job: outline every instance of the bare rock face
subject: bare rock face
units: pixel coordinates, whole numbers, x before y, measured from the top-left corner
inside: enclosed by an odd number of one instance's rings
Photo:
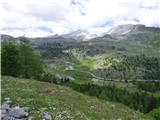
[[[140,30],[145,29],[143,30],[148,29],[144,26],[146,25],[136,24],[138,25],[129,24],[125,24],[123,25],[119,25],[110,29],[107,33],[109,34],[118,35],[123,35],[128,33],[140,31]]]

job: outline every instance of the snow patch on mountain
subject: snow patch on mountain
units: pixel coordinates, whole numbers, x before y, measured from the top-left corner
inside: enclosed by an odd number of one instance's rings
[[[146,26],[139,24],[135,25],[131,24],[125,24],[123,25],[119,25],[110,29],[107,33],[108,34],[121,35],[126,34],[131,32],[135,32],[139,30],[141,28]]]

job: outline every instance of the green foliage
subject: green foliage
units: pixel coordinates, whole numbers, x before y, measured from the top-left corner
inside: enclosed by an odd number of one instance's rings
[[[139,79],[156,80],[160,80],[160,58],[158,57],[150,57],[143,55],[130,56],[126,55],[118,55],[120,56],[109,57],[109,58],[107,57],[104,63],[104,68],[100,70],[98,68],[95,72],[102,75],[101,77],[103,77],[107,79],[121,79],[125,80],[130,79]]]
[[[155,92],[160,91],[160,82],[137,82],[135,83],[138,88],[139,89],[151,92]]]
[[[53,83],[57,83],[55,75],[50,73],[43,73],[40,78],[40,81],[48,82]]]
[[[39,76],[43,71],[42,60],[41,62],[40,57],[35,51],[34,53],[33,49],[29,46],[30,45],[22,42],[19,46],[20,57],[21,65],[21,75],[26,78],[29,78],[35,76],[33,77],[38,78]]]
[[[87,73],[82,71],[70,70],[65,70],[64,74],[71,76],[76,80],[73,82],[81,83],[79,84],[83,83],[87,83],[91,82],[92,75],[91,77],[91,75]]]
[[[91,96],[95,96],[102,99],[118,102],[122,103],[128,106],[137,110],[139,110],[145,113],[147,113],[153,109],[160,106],[160,103],[159,98],[155,97],[152,95],[146,92],[141,91],[133,92],[128,91],[126,88],[117,88],[114,84],[102,86],[94,84],[89,84],[91,83],[85,84],[78,84],[71,82],[72,83],[68,84],[70,87],[77,91],[87,94]]]
[[[149,113],[153,118],[154,116],[155,120],[160,120],[160,108],[156,108],[158,109],[154,109]]]
[[[1,54],[2,62],[2,74],[4,75],[19,76],[27,78],[32,78],[30,77],[38,78],[43,71],[42,61],[40,60],[40,56],[35,52],[34,51],[28,44],[24,42],[16,43],[5,41],[2,44],[2,56]]]
[[[4,42],[2,43],[1,58],[1,70],[3,75],[5,75],[18,76],[20,71],[21,66],[20,61],[20,56],[19,49],[15,43],[9,42]]]

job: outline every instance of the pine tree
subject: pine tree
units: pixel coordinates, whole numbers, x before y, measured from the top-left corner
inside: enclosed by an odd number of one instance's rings
[[[18,75],[20,71],[21,63],[20,65],[20,61],[19,57],[20,58],[18,46],[17,47],[16,43],[11,42],[7,41],[3,42],[2,41],[2,45],[1,58],[1,69],[2,75],[5,75],[18,76]]]

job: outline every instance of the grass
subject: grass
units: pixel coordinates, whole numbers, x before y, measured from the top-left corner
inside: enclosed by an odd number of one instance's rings
[[[156,108],[152,110],[152,111],[148,113],[151,117],[152,116],[157,120],[159,120],[160,118],[160,107],[158,108]]]
[[[67,70],[69,71],[65,71],[64,74],[71,76],[76,80],[72,81],[80,84],[84,83],[82,84],[87,83],[85,84],[90,83],[92,82],[91,79],[91,75],[90,75],[86,73],[73,70]]]
[[[153,93],[154,96],[158,98],[160,98],[160,91],[155,91],[157,92]]]
[[[106,86],[111,85],[115,85],[116,88],[125,89],[127,89],[127,91],[132,92],[138,92],[139,90],[136,85],[135,85],[132,83],[118,82],[105,81],[101,83],[95,83],[103,86],[106,85]]]
[[[91,71],[89,72],[93,71],[93,65],[94,59],[93,61],[92,57],[88,57],[79,63],[81,64],[79,66],[81,67],[79,68],[80,70]]]
[[[53,116],[59,116],[59,120],[116,120],[120,119],[123,120],[153,120],[149,116],[145,116],[145,115],[137,111],[132,110],[125,106],[117,103],[100,100],[94,97],[87,96],[77,92],[67,87],[57,85],[28,79],[22,79],[6,76],[2,76],[2,81],[1,79],[2,87],[2,101],[3,101],[5,97],[10,97],[13,102],[13,106],[25,106],[30,108],[30,113],[29,113],[33,118],[31,119],[35,120],[39,120],[42,119],[43,111],[47,111]]]

